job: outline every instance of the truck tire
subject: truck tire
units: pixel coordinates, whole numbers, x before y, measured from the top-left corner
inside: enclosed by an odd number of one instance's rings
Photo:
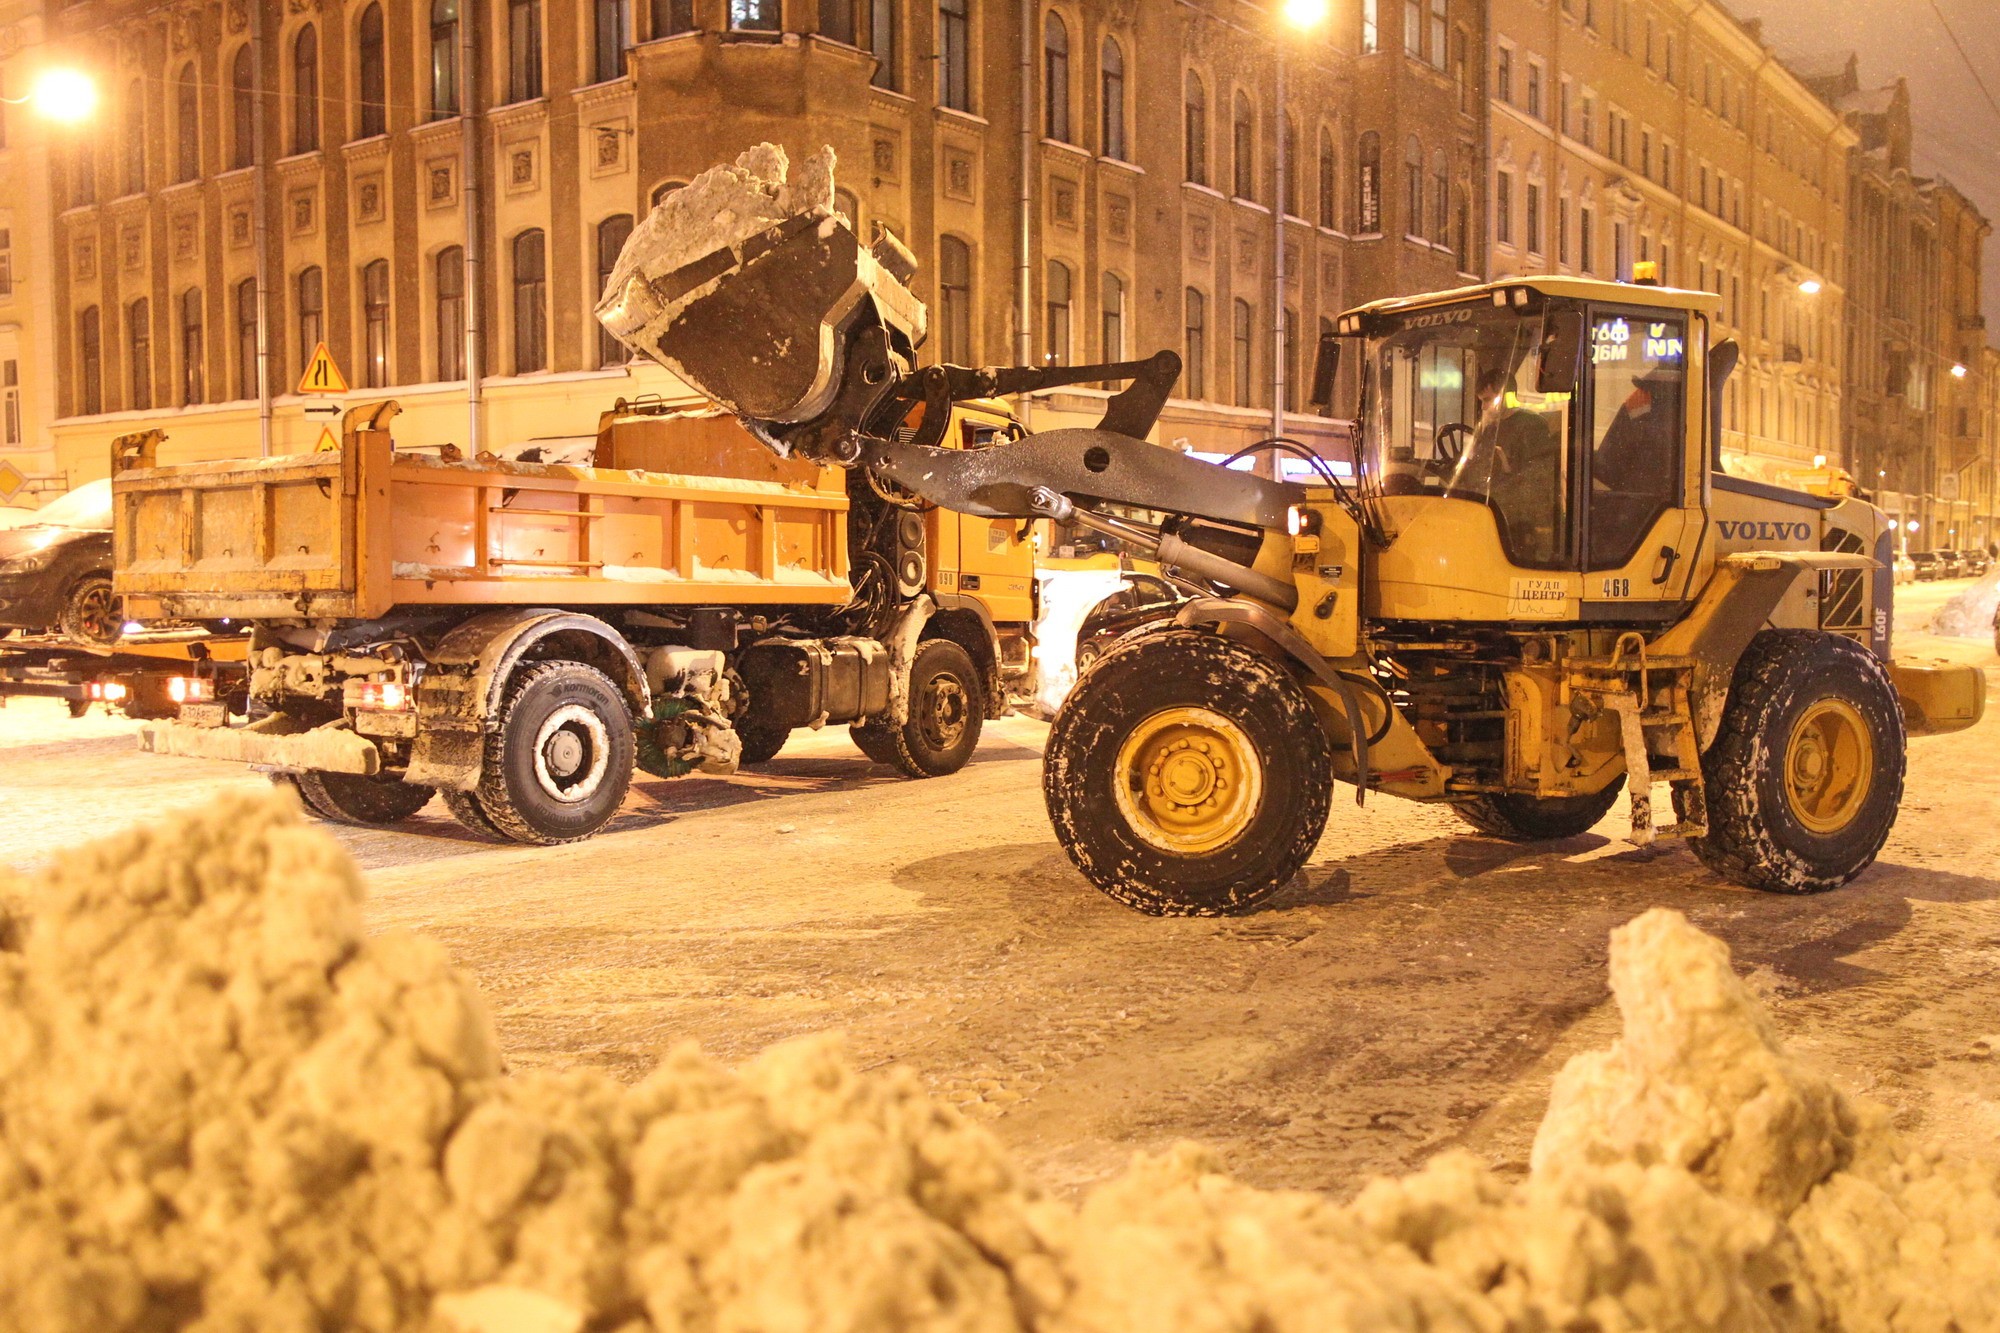
[[[1515,793],[1483,794],[1453,807],[1461,819],[1483,834],[1509,841],[1522,842],[1553,841],[1573,837],[1589,830],[1611,810],[1624,789],[1625,781],[1622,775],[1600,792],[1574,797],[1538,797]]]
[[[1324,830],[1333,782],[1328,740],[1303,689],[1279,664],[1248,648],[1205,632],[1179,628],[1146,636],[1106,654],[1078,681],[1054,719],[1044,759],[1044,797],[1057,838],[1072,861],[1096,887],[1127,906],[1158,916],[1217,916],[1251,911],[1291,881],[1307,860]]]
[[[932,639],[921,643],[910,667],[910,720],[901,726],[871,723],[851,729],[858,747],[875,762],[888,763],[910,779],[944,776],[960,771],[976,748],[983,725],[984,682],[966,649],[949,639]]]
[[[78,580],[67,593],[61,610],[59,627],[64,637],[76,643],[100,647],[117,642],[123,626],[109,576],[102,573],[91,573]]]
[[[1714,872],[1745,886],[1769,892],[1816,893],[1843,886],[1873,863],[1898,813],[1905,768],[1905,727],[1893,685],[1880,661],[1858,644],[1837,635],[1811,630],[1768,630],[1758,633],[1737,663],[1720,727],[1702,762],[1708,833],[1688,840],[1697,857]],[[1676,792],[1677,811],[1686,820],[1689,794]]]
[[[349,774],[312,771],[288,776],[307,807],[330,821],[365,826],[379,826],[400,822],[413,816],[429,803],[435,788],[407,783],[388,776],[371,777]]]
[[[497,842],[512,841],[509,837],[496,826],[480,804],[476,793],[446,788],[440,790],[439,794],[447,810],[460,825],[480,837]]]
[[[739,761],[742,766],[760,765],[774,759],[787,742],[791,733],[789,728],[764,727],[748,723],[735,726],[743,748]]]
[[[630,786],[636,750],[633,720],[624,696],[608,676],[585,663],[546,660],[527,665],[512,676],[499,711],[498,724],[488,737],[478,796],[479,805],[496,828],[513,840],[540,846],[579,841],[595,833],[616,814]]]

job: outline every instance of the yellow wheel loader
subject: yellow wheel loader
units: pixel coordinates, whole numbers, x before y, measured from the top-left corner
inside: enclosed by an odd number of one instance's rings
[[[1719,469],[1722,391],[1738,349],[1711,336],[1718,303],[1710,293],[1557,277],[1524,278],[1372,304],[1344,315],[1319,348],[1312,399],[1325,407],[1339,382],[1359,386],[1355,480],[1297,486],[1220,468],[1144,442],[1180,370],[1174,353],[1108,366],[982,369],[915,365],[924,312],[908,291],[908,254],[888,235],[863,248],[830,200],[713,246],[630,248],[599,315],[614,333],[738,411],[770,447],[866,469],[881,484],[972,515],[1071,522],[1119,539],[1194,593],[1172,618],[1133,630],[1084,672],[1053,723],[1043,782],[1056,836],[1083,874],[1109,895],[1151,914],[1220,914],[1249,910],[1289,882],[1316,848],[1335,784],[1451,806],[1475,830],[1511,840],[1561,839],[1590,829],[1626,794],[1634,844],[1677,835],[1723,877],[1764,891],[1815,892],[1843,885],[1873,862],[1896,819],[1908,736],[1971,727],[1984,706],[1979,670],[1891,658],[1891,552],[1884,515],[1859,499],[1818,497],[1729,477]],[[1095,429],[1057,429],[977,452],[936,447],[954,401],[1106,378],[1129,381]],[[1672,796],[1670,817],[1652,810],[1661,783]]]

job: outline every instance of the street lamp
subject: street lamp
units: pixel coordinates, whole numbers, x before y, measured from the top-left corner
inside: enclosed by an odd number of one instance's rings
[[[1286,23],[1296,29],[1306,30],[1317,27],[1329,17],[1329,0],[1284,0],[1283,15]]]
[[[1798,291],[1802,294],[1808,296],[1816,295],[1823,289],[1820,281],[1814,278],[1807,278],[1798,283]]]
[[[1951,376],[1956,379],[1962,379],[1966,378],[1969,372],[1967,367],[1962,364],[1954,364],[1950,369]]]
[[[36,78],[26,96],[18,98],[0,98],[6,105],[28,105],[41,117],[61,124],[76,124],[86,120],[96,111],[100,99],[96,82],[87,74],[72,68],[55,67],[43,70]]]
[[[1275,98],[1275,169],[1273,287],[1274,314],[1272,436],[1277,437],[1286,434],[1287,344],[1285,246],[1287,186],[1287,125],[1285,79],[1285,43],[1281,36],[1277,44],[1274,72]],[[1329,18],[1329,0],[1282,0],[1280,15],[1285,26],[1302,33],[1317,28]],[[1284,469],[1273,455],[1274,475],[1281,477]]]

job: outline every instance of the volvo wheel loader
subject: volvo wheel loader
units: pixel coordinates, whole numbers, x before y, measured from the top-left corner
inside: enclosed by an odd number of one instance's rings
[[[1351,483],[1325,467],[1317,485],[1288,484],[1222,468],[1144,442],[1180,371],[1174,353],[1107,366],[977,369],[915,364],[923,313],[909,289],[907,252],[886,234],[864,248],[832,206],[830,156],[806,174],[823,194],[688,244],[638,233],[599,312],[608,329],[734,409],[769,447],[867,470],[882,487],[977,516],[1066,520],[1122,539],[1195,594],[1170,617],[1135,629],[1086,670],[1053,722],[1043,784],[1057,839],[1086,877],[1111,896],[1151,914],[1223,914],[1251,909],[1293,879],[1320,840],[1335,785],[1451,806],[1475,830],[1509,840],[1562,839],[1590,829],[1626,794],[1634,844],[1677,835],[1723,877],[1764,891],[1816,892],[1844,884],[1872,863],[1901,800],[1907,736],[1971,727],[1984,709],[1979,670],[1891,658],[1891,551],[1884,514],[1858,499],[1826,499],[1726,476],[1719,467],[1722,392],[1738,348],[1715,334],[1717,298],[1703,291],[1536,276],[1375,303],[1345,314],[1319,347],[1312,398],[1325,407],[1343,382],[1358,389],[1359,444]],[[1055,429],[977,453],[936,447],[954,401],[1105,378],[1128,381],[1095,429]],[[1652,809],[1663,784],[1672,812]]]

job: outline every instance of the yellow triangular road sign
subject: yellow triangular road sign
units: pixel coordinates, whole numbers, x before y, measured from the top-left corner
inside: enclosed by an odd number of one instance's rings
[[[325,342],[320,341],[304,371],[296,391],[303,395],[336,395],[348,392],[348,384],[332,357]]]
[[[338,452],[341,447],[340,439],[331,431],[330,427],[323,426],[318,440],[315,447],[315,452]]]
[[[11,502],[14,497],[26,484],[27,478],[10,460],[0,460],[0,502]]]

